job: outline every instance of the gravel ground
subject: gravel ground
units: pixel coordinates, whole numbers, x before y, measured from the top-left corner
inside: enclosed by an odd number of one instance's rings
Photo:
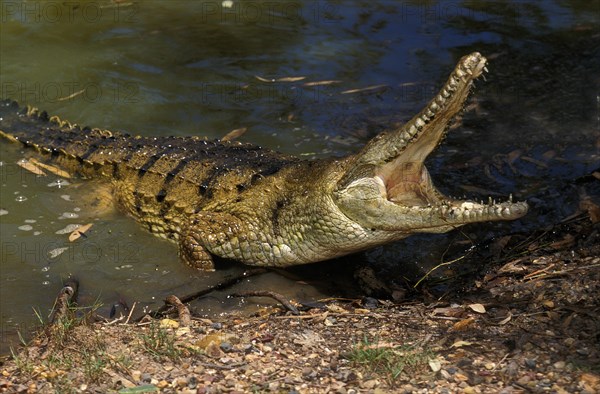
[[[326,300],[295,315],[278,307],[267,307],[251,317],[231,315],[214,320],[193,317],[190,326],[185,326],[176,319],[145,319],[141,322],[125,324],[121,321],[75,324],[70,320],[47,327],[30,344],[0,366],[0,392],[123,392],[237,393],[256,392],[308,393],[490,393],[600,393],[600,314],[600,233],[593,207],[589,212],[539,234],[513,235],[496,241],[507,251],[490,272],[471,280],[468,290],[433,299],[424,291],[410,296],[400,303],[370,298],[358,300]]]

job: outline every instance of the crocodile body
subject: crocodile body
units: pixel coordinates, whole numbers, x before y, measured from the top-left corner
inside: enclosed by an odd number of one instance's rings
[[[358,153],[347,157],[308,161],[239,142],[209,141],[195,137],[143,137],[79,127],[31,108],[21,109],[15,103],[7,101],[0,105],[0,136],[33,148],[60,167],[84,177],[101,177],[111,182],[118,205],[155,234],[177,242],[182,260],[204,271],[213,269],[212,255],[261,266],[286,266],[326,260],[404,238],[412,233],[443,232],[468,223],[519,218],[527,212],[527,204],[523,202],[482,203],[449,199],[434,187],[423,162],[444,136],[449,122],[463,107],[474,81],[485,69],[486,59],[477,52],[462,58],[437,96],[415,117],[400,128],[379,134]]]

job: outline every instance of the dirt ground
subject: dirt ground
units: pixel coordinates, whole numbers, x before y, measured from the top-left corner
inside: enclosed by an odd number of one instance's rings
[[[0,392],[103,392],[137,393],[148,392],[217,393],[276,392],[289,393],[491,393],[600,393],[600,242],[598,206],[582,205],[582,213],[544,231],[500,237],[489,249],[496,252],[491,269],[469,280],[466,290],[433,297],[427,290],[427,283],[400,302],[373,298],[324,300],[309,307],[298,305],[299,313],[295,314],[280,307],[268,307],[250,318],[231,315],[212,320],[194,317],[186,326],[186,314],[126,323],[126,317],[117,320],[92,323],[68,315],[42,330],[34,340],[0,365]]]

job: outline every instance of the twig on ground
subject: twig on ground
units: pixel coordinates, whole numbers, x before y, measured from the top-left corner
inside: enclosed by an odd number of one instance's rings
[[[126,318],[125,324],[128,324],[132,315],[133,312],[136,306],[137,302],[134,302],[131,309],[130,309],[127,319]]]
[[[255,268],[243,272],[242,274],[231,278],[225,281],[185,296],[178,298],[184,304],[218,290],[222,290],[232,286],[247,278],[267,272],[267,270],[263,268]],[[166,303],[155,312],[149,314],[154,318],[167,314],[167,312],[172,306]],[[143,318],[143,317],[136,320],[136,322],[140,322]]]
[[[176,307],[178,313],[178,317],[181,325],[188,327],[191,323],[191,315],[188,308],[183,304],[179,298],[174,295],[171,295],[166,298],[165,302]]]
[[[77,293],[78,287],[78,282],[75,280],[68,280],[65,284],[59,293],[55,301],[53,309],[51,315],[50,320],[50,324],[55,324],[58,320],[63,318],[67,315],[69,304],[75,297]]]
[[[246,291],[248,292],[230,294],[233,297],[267,297],[272,298],[281,303],[284,308],[289,311],[294,315],[298,315],[299,313],[298,309],[288,300],[282,295],[278,293],[270,291]]]

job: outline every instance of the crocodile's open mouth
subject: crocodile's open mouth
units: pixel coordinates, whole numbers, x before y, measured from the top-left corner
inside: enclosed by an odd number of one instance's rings
[[[462,109],[472,87],[473,81],[486,71],[486,59],[478,53],[463,57],[437,96],[416,116],[398,131],[384,137],[383,140],[388,139],[388,147],[393,146],[387,153],[379,157],[379,163],[375,167],[375,178],[383,198],[397,205],[420,211],[428,211],[432,214],[450,219],[472,221],[502,219],[515,219],[525,214],[527,210],[527,203],[513,203],[511,196],[507,202],[497,203],[491,201],[484,203],[452,199],[443,195],[434,185],[424,162],[426,158],[440,143],[447,131],[450,123]]]
[[[478,203],[474,201],[450,199],[436,189],[424,164],[425,159],[441,142],[451,121],[461,112],[472,88],[474,80],[486,71],[486,60],[480,53],[473,53],[462,58],[440,91],[421,112],[400,128],[380,134],[371,140],[353,160],[349,169],[338,182],[335,192],[336,202],[344,214],[364,227],[403,234],[414,232],[444,232],[461,225],[474,222],[515,219],[524,215],[528,208],[525,202],[512,202],[512,197],[505,202]]]
[[[389,201],[409,206],[425,206],[438,204],[447,199],[437,191],[433,184],[424,163],[425,158],[437,147],[447,131],[449,124],[462,109],[471,89],[472,82],[486,71],[486,59],[478,54],[472,54],[462,59],[438,95],[428,105],[425,109],[404,126],[400,136],[400,142],[398,152],[392,159],[388,157],[385,164],[379,166],[375,175],[385,184],[385,196]]]

